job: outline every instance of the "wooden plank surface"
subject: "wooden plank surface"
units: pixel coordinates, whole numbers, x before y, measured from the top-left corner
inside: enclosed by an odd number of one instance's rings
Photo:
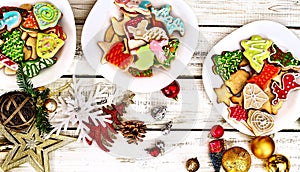
[[[246,0],[233,0],[229,1],[223,0],[217,0],[213,1],[209,0],[184,0],[192,8],[198,19],[199,25],[213,25],[220,26],[218,25],[229,26],[240,26],[255,20],[273,20],[281,23],[288,26],[295,27],[300,27],[298,17],[300,13],[300,4],[298,0],[267,0],[263,1],[259,0],[254,0],[250,1]],[[96,0],[70,0],[76,20],[76,24],[83,24],[89,12]]]
[[[174,121],[174,129],[180,130],[171,132],[183,132],[183,129],[193,129],[185,140],[178,142],[172,142],[176,147],[175,149],[158,158],[143,160],[136,160],[116,157],[103,152],[96,145],[88,146],[81,143],[73,143],[62,148],[50,154],[50,162],[52,171],[76,172],[87,171],[91,172],[96,171],[150,171],[186,171],[184,165],[186,160],[193,157],[197,157],[201,165],[200,171],[207,172],[213,171],[212,165],[208,155],[208,148],[207,143],[211,140],[207,137],[210,127],[216,124],[221,124],[226,130],[223,138],[227,141],[227,147],[235,146],[233,145],[244,147],[250,152],[249,144],[252,138],[242,134],[233,129],[221,116],[213,107],[205,92],[201,78],[203,62],[207,54],[214,45],[224,37],[244,24],[257,20],[265,19],[279,22],[287,26],[300,38],[300,22],[299,18],[300,10],[300,2],[297,0],[265,0],[267,1],[255,0],[250,1],[244,0],[234,0],[230,1],[222,0],[185,0],[192,8],[196,15],[198,20],[200,36],[197,49],[188,66],[186,71],[182,74],[178,80],[182,86],[182,94],[186,95],[197,93],[200,104],[196,107],[191,107],[189,110],[182,112],[177,103],[172,100],[157,98],[163,96],[158,92],[151,94],[143,94],[137,95],[136,105],[132,105],[134,109],[144,113],[152,107],[156,105],[168,105],[168,113],[165,121],[176,118]],[[89,68],[82,52],[80,42],[82,27],[89,12],[97,0],[68,0],[71,4],[75,17],[77,32],[77,50],[73,65],[65,77],[49,85],[50,88],[56,88],[63,84],[70,79],[69,75],[77,72],[76,67],[82,67]],[[300,120],[298,120],[284,130],[275,134],[276,149],[274,153],[280,153],[285,155],[291,160],[291,172],[300,172],[300,152],[299,148],[300,144]],[[250,172],[264,171],[264,162],[256,158],[252,155],[252,165]],[[0,135],[0,153],[0,160],[3,160],[11,146],[2,147],[8,145],[7,141]],[[10,171],[19,171],[35,171],[27,163]],[[148,135],[156,135],[161,126],[160,123],[150,125],[152,129],[157,131],[148,131]],[[101,78],[96,79],[90,78],[87,82],[95,82],[104,83],[114,88],[114,85]],[[80,71],[79,74],[89,74],[94,75],[93,71],[88,69],[84,71]],[[196,122],[193,127],[186,127],[190,119]],[[72,134],[74,130],[70,130],[67,134]],[[194,77],[198,79],[191,79]]]
[[[50,163],[52,171],[77,172],[89,171],[90,172],[102,171],[106,170],[113,171],[147,172],[160,171],[158,172],[168,171],[185,172],[185,161],[188,159],[197,157],[201,165],[200,172],[210,172],[214,171],[208,155],[208,150],[207,145],[210,140],[207,136],[209,132],[192,131],[183,143],[173,143],[177,147],[161,156],[156,158],[148,158],[143,160],[139,160],[120,158],[107,154],[100,150],[95,145],[89,146],[76,142],[66,146],[50,154]],[[300,145],[300,140],[299,133],[285,132],[280,132],[275,135],[274,139],[276,143],[276,148],[275,153],[284,154],[290,159],[291,164],[291,168],[290,172],[297,172],[300,170],[299,157],[300,150],[298,149]],[[224,138],[228,147],[237,146],[243,147],[249,151],[250,142],[251,138],[237,132],[229,132],[225,131]],[[264,161],[256,158],[250,152],[252,159],[252,165],[249,172],[257,172],[264,171]],[[33,171],[31,167],[27,164],[26,164],[12,170],[10,172],[29,171]],[[5,157],[6,153],[2,152],[0,155],[0,160]]]

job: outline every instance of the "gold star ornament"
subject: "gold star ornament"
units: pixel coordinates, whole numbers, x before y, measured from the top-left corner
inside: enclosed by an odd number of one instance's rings
[[[70,143],[76,140],[75,138],[59,135],[52,134],[49,139],[44,140],[40,135],[39,131],[36,127],[36,125],[32,125],[30,129],[29,129],[27,133],[23,133],[11,131],[6,130],[4,126],[0,124],[0,133],[3,134],[6,139],[13,143],[14,147],[10,150],[6,156],[5,160],[1,167],[3,171],[6,171],[13,168],[18,166],[27,162],[31,164],[31,166],[35,168],[36,171],[41,172],[50,172],[49,157],[49,153]]]

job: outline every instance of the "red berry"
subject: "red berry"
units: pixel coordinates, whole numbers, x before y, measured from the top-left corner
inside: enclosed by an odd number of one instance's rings
[[[157,147],[155,147],[151,149],[150,148],[149,152],[151,156],[156,157],[160,154],[160,149]]]
[[[212,137],[217,138],[219,138],[223,136],[224,132],[224,128],[220,125],[216,125],[211,128],[210,132],[212,136]]]

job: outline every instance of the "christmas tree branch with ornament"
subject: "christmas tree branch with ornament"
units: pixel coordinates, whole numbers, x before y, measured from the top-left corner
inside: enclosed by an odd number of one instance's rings
[[[21,66],[20,66],[17,71],[17,83],[20,89],[30,95],[32,100],[36,106],[36,126],[42,134],[43,133],[49,133],[52,129],[53,128],[50,123],[48,119],[48,111],[44,106],[45,102],[48,98],[50,92],[50,88],[42,89],[35,89],[32,82],[31,81],[24,73]]]

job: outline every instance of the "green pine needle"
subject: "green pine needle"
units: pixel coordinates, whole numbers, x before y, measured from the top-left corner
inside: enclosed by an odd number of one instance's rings
[[[17,71],[17,83],[20,89],[21,89],[28,94],[31,95],[33,101],[36,105],[37,114],[36,115],[36,125],[39,130],[41,133],[41,134],[45,133],[49,133],[52,129],[52,125],[50,123],[48,119],[48,113],[44,107],[43,104],[48,97],[49,93],[50,93],[50,89],[48,88],[43,91],[40,92],[34,89],[33,85],[31,81],[24,73],[20,64],[19,67]]]

